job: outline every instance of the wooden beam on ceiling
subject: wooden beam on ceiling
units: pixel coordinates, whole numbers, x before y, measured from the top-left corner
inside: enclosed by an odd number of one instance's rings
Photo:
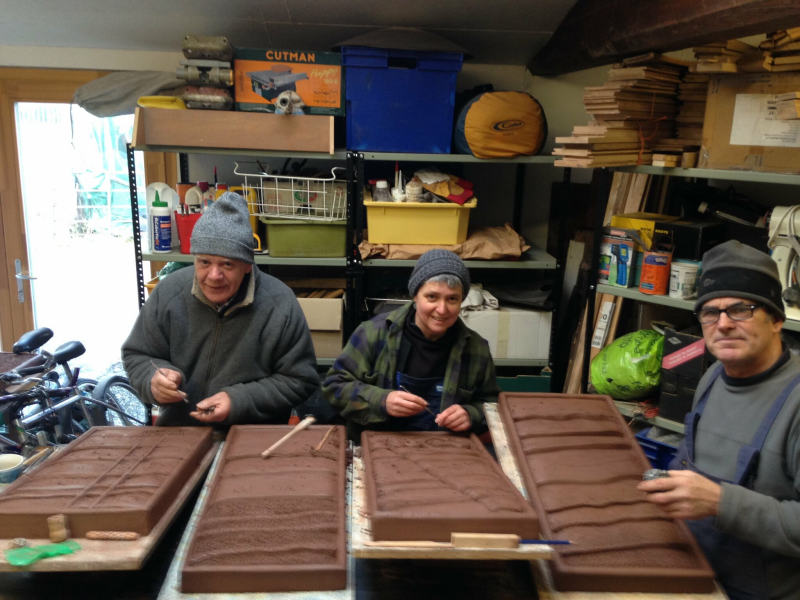
[[[648,0],[578,0],[548,42],[527,66],[534,75],[555,75],[612,63],[626,57],[652,51],[666,52],[688,48],[710,42],[734,39],[800,26],[800,1],[792,0]]]

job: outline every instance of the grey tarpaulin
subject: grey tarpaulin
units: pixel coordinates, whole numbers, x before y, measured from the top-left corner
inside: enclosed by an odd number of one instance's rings
[[[113,73],[88,83],[77,89],[73,97],[73,103],[77,104],[96,117],[110,117],[127,114],[133,114],[139,97],[151,95],[156,95],[163,90],[175,89],[185,84],[182,80],[177,79],[174,73],[155,71],[124,71]]]

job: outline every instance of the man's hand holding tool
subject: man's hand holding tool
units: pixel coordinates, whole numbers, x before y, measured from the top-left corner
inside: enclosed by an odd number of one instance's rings
[[[151,360],[151,364],[155,367],[156,371],[151,381],[151,391],[156,401],[160,403],[170,403],[183,401],[188,403],[187,394],[179,389],[182,377],[180,372],[171,369],[159,368],[154,361]]]

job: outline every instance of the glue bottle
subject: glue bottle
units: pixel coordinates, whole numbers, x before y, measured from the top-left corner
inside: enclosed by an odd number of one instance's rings
[[[167,202],[160,201],[158,192],[156,190],[156,195],[150,212],[151,216],[151,248],[154,253],[170,252],[172,248],[172,234],[171,212]]]

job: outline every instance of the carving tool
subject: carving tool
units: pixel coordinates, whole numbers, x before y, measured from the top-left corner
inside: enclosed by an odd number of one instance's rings
[[[429,413],[435,417],[436,417],[436,413],[434,413],[427,405],[423,407],[429,412]],[[402,386],[399,386],[401,390],[406,392],[410,394],[416,395],[409,391],[406,387],[401,385]]]
[[[319,444],[315,447],[314,451],[319,451],[324,445],[327,440],[336,427],[332,426],[325,434]]]
[[[566,540],[553,540],[521,539],[516,534],[480,534],[460,533],[452,532],[450,542],[414,541],[365,541],[364,545],[372,547],[445,548],[469,548],[484,549],[488,548],[503,549],[511,549],[518,548],[520,544],[563,545],[569,545],[573,542]]]
[[[288,433],[282,438],[276,442],[261,454],[262,458],[268,458],[271,454],[273,452],[283,445],[296,434],[304,430],[317,421],[314,416],[307,416]]]
[[[150,361],[152,365],[157,371],[160,374],[164,377],[168,379],[169,379],[166,373],[159,368],[152,358]],[[188,404],[188,398],[186,393],[180,390],[177,390],[178,392],[182,397],[184,402]]]
[[[668,470],[653,469],[649,469],[644,473],[643,477],[643,481],[648,481],[663,478],[669,478],[670,476]]]

